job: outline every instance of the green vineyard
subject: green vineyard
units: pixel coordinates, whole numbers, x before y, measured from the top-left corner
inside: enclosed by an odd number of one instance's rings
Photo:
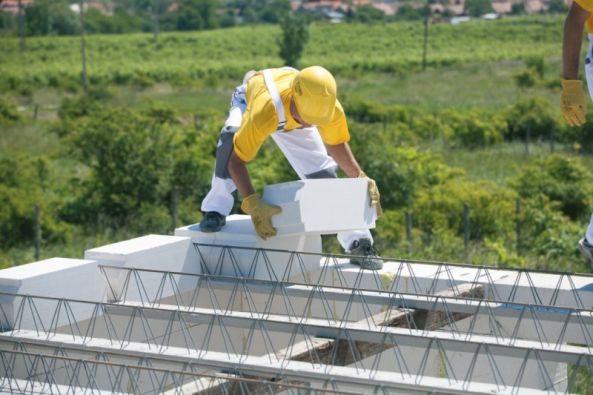
[[[162,34],[157,43],[150,34],[114,35],[95,35],[87,37],[89,78],[92,83],[141,84],[144,78],[157,82],[166,82],[182,87],[212,78],[240,78],[247,70],[282,66],[278,51],[279,26],[254,26],[211,31]],[[421,68],[424,28],[422,22],[368,25],[360,24],[327,25],[311,25],[311,38],[301,61],[302,65],[321,64],[340,76],[358,76],[367,71],[388,72],[412,72]],[[497,21],[485,21],[459,25],[435,24],[430,27],[427,63],[428,67],[435,67],[523,58],[534,55],[549,57],[559,55],[563,20],[561,16],[509,18]],[[0,38],[0,89],[16,89],[23,85],[60,87],[67,81],[77,81],[80,74],[80,37],[46,37],[27,39],[27,52],[20,54],[18,39]]]

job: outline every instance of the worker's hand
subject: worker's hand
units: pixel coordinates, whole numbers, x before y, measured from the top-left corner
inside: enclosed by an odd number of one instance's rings
[[[382,215],[382,210],[380,202],[380,194],[377,186],[375,181],[367,176],[362,170],[357,177],[360,178],[366,178],[368,185],[368,192],[371,199],[370,207],[377,206],[377,219]]]
[[[256,194],[252,194],[243,200],[241,207],[244,212],[250,215],[256,231],[260,238],[266,240],[271,237],[276,236],[277,232],[271,225],[271,217],[281,213],[282,209],[277,206],[268,204],[262,201]]]
[[[560,107],[564,120],[569,126],[579,126],[585,123],[585,116],[587,109],[585,95],[582,88],[582,80],[568,80],[562,79],[562,91]]]

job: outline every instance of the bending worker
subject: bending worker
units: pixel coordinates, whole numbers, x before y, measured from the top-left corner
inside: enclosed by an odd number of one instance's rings
[[[593,13],[593,0],[573,0],[564,24],[563,47],[563,68],[562,93],[560,107],[565,122],[571,126],[580,126],[586,122],[585,116],[587,111],[586,98],[583,91],[582,82],[578,77],[579,61],[582,43],[583,27],[586,23],[589,40],[589,44],[585,62],[585,74],[590,95],[593,99],[593,59]],[[593,214],[592,216],[585,237],[579,241],[579,247],[582,253],[590,262],[593,273]]]
[[[267,204],[255,193],[246,164],[253,159],[267,137],[271,136],[301,179],[337,178],[337,165],[350,177],[363,177],[367,179],[372,206],[376,205],[380,216],[379,193],[375,181],[367,177],[358,164],[349,147],[349,132],[344,112],[338,100],[336,83],[330,72],[318,65],[300,71],[290,68],[269,69],[258,72],[251,71],[246,74],[242,85],[237,88],[233,94],[228,118],[221,132],[217,150],[215,170],[210,191],[202,203],[201,210],[206,213],[200,224],[201,232],[218,232],[224,225],[234,203],[232,192],[237,188],[243,199],[241,209],[251,216],[257,234],[265,240],[276,235],[276,231],[271,225],[271,217],[281,212],[280,207]],[[351,262],[359,265],[364,269],[382,269],[382,263],[372,245],[373,239],[368,229],[339,233],[338,239],[344,249],[353,255],[366,257],[362,260],[353,256]]]

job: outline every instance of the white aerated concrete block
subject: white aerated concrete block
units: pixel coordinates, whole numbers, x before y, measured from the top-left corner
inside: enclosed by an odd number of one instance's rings
[[[197,224],[176,229],[175,235],[191,237],[192,243],[209,244],[214,246],[198,246],[200,253],[200,259],[206,268],[205,272],[211,274],[244,277],[269,280],[274,278],[273,272],[277,279],[288,278],[306,271],[319,270],[319,255],[302,255],[302,268],[296,256],[292,260],[292,264],[287,273],[288,264],[291,260],[291,251],[321,253],[321,237],[317,234],[278,236],[265,240],[259,238],[255,232],[250,216],[244,215],[232,215],[226,218],[226,224],[221,231],[214,233],[202,233]],[[265,256],[260,252],[256,252],[253,248],[284,250],[275,252],[266,251]],[[223,253],[223,246],[238,247]],[[243,251],[240,247],[250,248]]]
[[[0,271],[0,292],[15,293],[26,295],[93,301],[103,301],[105,297],[105,285],[97,266],[97,261],[60,258],[54,258],[5,269]],[[24,298],[1,295],[0,302],[4,314],[0,313],[0,320],[3,326],[14,327],[15,319]],[[55,307],[58,302],[33,299],[34,304],[42,323],[48,326],[51,322]],[[93,305],[73,304],[71,306],[76,319],[88,319],[92,313]],[[22,321],[19,319],[21,329],[35,329],[32,310],[28,304],[22,313]],[[66,324],[67,320],[66,314],[61,314],[58,326]]]
[[[311,180],[297,181],[266,186],[264,190],[263,200],[268,203],[280,206],[283,210],[281,214],[273,216],[271,221],[279,235],[292,235],[305,233],[330,234],[335,234],[343,231],[374,228],[377,215],[375,207],[370,208],[370,198],[368,194],[368,187],[366,179],[313,179]]]
[[[156,235],[149,235],[85,251],[85,258],[95,260],[101,265],[175,272],[192,273],[201,274],[198,256],[191,243],[190,238],[183,237]],[[119,299],[145,301],[147,297],[152,301],[160,287],[163,275],[156,273],[139,272],[141,284],[133,278],[127,281],[129,271],[114,269],[104,269],[108,279],[108,295],[110,300]],[[198,281],[190,276],[174,276],[175,280],[181,292],[192,289]],[[167,279],[163,297],[171,296],[175,292]]]

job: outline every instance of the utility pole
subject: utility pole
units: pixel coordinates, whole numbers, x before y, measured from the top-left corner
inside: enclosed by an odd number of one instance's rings
[[[82,68],[82,82],[85,93],[88,92],[88,83],[86,63],[86,48],[85,33],[84,10],[84,0],[79,0],[80,13],[81,29],[81,46]]]
[[[427,16],[424,22],[425,27],[424,32],[424,40],[423,51],[422,68],[422,72],[426,71],[426,61],[427,55],[428,37],[429,25],[431,21],[431,17]]]
[[[20,41],[20,46],[21,52],[25,52],[26,48],[25,28],[24,11],[23,6],[21,0],[18,0],[18,26]]]
[[[158,39],[159,31],[159,4],[158,0],[154,0],[154,19],[153,23],[154,33],[154,39],[155,43]]]

